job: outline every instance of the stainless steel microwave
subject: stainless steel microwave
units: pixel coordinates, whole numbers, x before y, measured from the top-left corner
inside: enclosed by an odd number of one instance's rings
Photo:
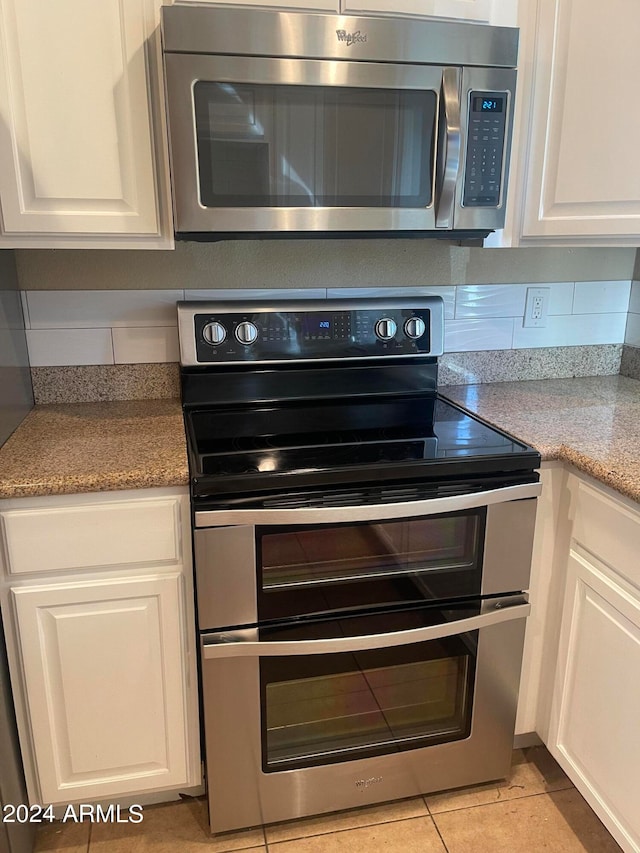
[[[223,239],[246,236],[290,236],[399,235],[481,237],[504,225],[516,75],[518,29],[404,18],[353,17],[256,9],[175,4],[163,8],[163,35],[176,235],[191,239]]]

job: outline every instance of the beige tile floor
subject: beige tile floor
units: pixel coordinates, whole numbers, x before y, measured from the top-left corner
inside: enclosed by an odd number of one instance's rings
[[[39,830],[35,853],[178,853],[248,851],[255,853],[443,853],[614,853],[621,850],[543,746],[514,751],[513,770],[508,780],[407,800],[212,837],[208,834],[206,802],[202,799],[186,799],[179,803],[146,807],[141,824],[55,824]]]

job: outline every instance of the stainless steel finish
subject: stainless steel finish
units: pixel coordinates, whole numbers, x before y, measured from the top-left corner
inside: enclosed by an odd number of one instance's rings
[[[273,311],[272,306],[265,302],[236,302],[230,301],[210,302],[209,301],[178,302],[178,325],[180,349],[180,361],[183,366],[196,366],[202,363],[198,362],[195,341],[194,319],[196,314],[208,314],[215,315],[223,320],[225,314],[242,314],[247,316]],[[425,296],[418,299],[406,298],[385,299],[384,304],[387,309],[402,308],[428,308],[431,316],[431,337],[429,353],[417,355],[416,358],[442,355],[444,348],[444,304],[441,297],[433,296]],[[379,301],[367,299],[349,300],[334,300],[293,300],[279,303],[279,310],[295,312],[314,311],[343,311],[355,307],[365,310],[373,310],[381,308]],[[326,362],[367,361],[370,357],[354,358],[313,359]],[[401,358],[406,359],[406,356],[385,356],[386,360]],[[292,358],[287,363],[292,363],[305,360]],[[260,364],[281,363],[264,360]],[[228,363],[220,361],[216,365],[223,365]]]
[[[375,323],[375,333],[379,339],[385,341],[393,339],[397,331],[397,325],[393,319],[387,318],[382,318]]]
[[[326,522],[336,523],[353,521],[348,514],[350,507],[335,509],[332,519],[316,515],[311,520],[308,514],[316,510],[255,510],[237,526],[230,526],[229,511],[196,513],[195,556],[199,623],[202,630],[237,625],[247,625],[257,623],[256,585],[255,525],[286,524],[293,531],[297,525]],[[541,492],[540,483],[463,496],[474,501],[447,498],[439,500],[454,502],[445,504],[430,500],[377,507],[361,507],[356,521],[380,521],[396,518],[419,517],[487,505],[487,514],[481,595],[493,595],[512,590],[525,590],[529,588],[532,541],[537,502],[533,497]],[[287,518],[273,517],[273,512],[288,512]],[[207,516],[208,525],[203,527],[202,516]],[[381,509],[380,515],[371,511]]]
[[[216,658],[312,655],[348,652],[352,653],[381,648],[388,648],[438,639],[451,635],[451,622],[446,624],[392,633],[332,639],[297,641],[265,642],[248,639],[244,631],[233,631],[205,635],[202,646],[202,654],[204,661]],[[517,618],[527,618],[531,608],[525,596],[520,596],[517,601],[490,602],[491,611],[478,616],[459,620],[455,624],[457,633],[481,629]]]
[[[460,88],[461,72],[459,68],[445,68],[443,72],[442,84],[445,124],[445,146],[443,174],[443,179],[439,197],[437,201],[436,218],[436,228],[453,228],[454,222],[454,215],[455,193],[459,175],[461,139],[460,128]]]
[[[510,767],[525,624],[518,607],[510,611],[514,619],[482,628],[479,638],[472,731],[469,738],[445,744],[288,772],[266,774],[262,771],[259,657],[204,659],[202,671],[207,754],[216,757],[209,767],[208,788],[211,829],[218,832],[354,807],[497,779],[506,776]],[[451,635],[458,631],[458,622],[449,626]],[[359,784],[368,779],[369,785]]]
[[[537,499],[529,499],[505,503],[493,504],[488,507],[485,534],[482,595],[494,595],[509,590],[525,590],[529,589],[533,540],[537,507]]]
[[[289,509],[254,509],[204,510],[195,512],[195,528],[202,528],[220,525],[284,525],[358,522],[431,515],[439,513],[448,513],[471,508],[536,497],[541,493],[542,487],[540,483],[518,485],[463,495],[369,506],[370,505]]]
[[[258,9],[190,7],[177,5],[162,8],[163,42],[165,52],[301,58],[305,57],[344,60],[420,63],[516,67],[518,47],[518,30],[457,22],[427,21],[423,19],[359,17],[293,12],[276,12]],[[367,38],[349,44],[338,37],[337,30],[351,33],[358,32]]]
[[[186,232],[211,231],[223,232],[248,231],[346,231],[435,229],[434,204],[424,208],[377,208],[307,207],[207,208],[202,205],[199,195],[197,148],[193,110],[193,87],[198,80],[214,80],[218,82],[265,83],[295,85],[432,90],[439,94],[443,69],[432,66],[391,66],[380,63],[337,62],[306,59],[295,60],[230,56],[196,56],[169,54],[165,58],[176,231]]]
[[[222,324],[216,321],[215,321],[206,325],[203,330],[202,333],[204,340],[213,345],[218,345],[222,343],[226,340],[227,334],[226,330]]]
[[[406,336],[412,339],[419,339],[425,333],[426,329],[424,321],[419,317],[414,317],[407,320],[404,325],[404,331]]]
[[[232,625],[253,624],[257,622],[256,562],[254,528],[250,526],[222,527],[194,531],[194,547],[198,618],[200,629]]]
[[[249,345],[255,342],[258,336],[258,330],[254,323],[246,321],[241,323],[236,327],[235,334],[236,339],[242,344]]]
[[[518,30],[470,24],[401,18],[353,17],[237,8],[182,6],[163,7],[164,43],[176,231],[180,232],[381,231],[433,231],[437,229],[490,230],[504,225],[504,204],[497,208],[461,208],[462,180],[453,187],[466,141],[466,109],[470,88],[514,92],[518,44]],[[443,197],[423,208],[339,207],[205,207],[200,200],[192,89],[199,79],[217,82],[430,90],[444,98],[448,127],[446,137],[447,153],[444,179],[438,189]],[[506,188],[512,118],[510,106],[502,188]],[[337,34],[359,33],[361,37],[350,42]],[[482,75],[490,75],[492,82],[482,86]]]

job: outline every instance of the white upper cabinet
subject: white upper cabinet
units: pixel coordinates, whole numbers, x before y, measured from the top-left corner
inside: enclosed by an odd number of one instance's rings
[[[508,214],[512,216],[512,245],[640,245],[640,170],[636,168],[638,141],[640,134],[640,112],[637,108],[637,82],[640,78],[640,52],[637,47],[640,30],[640,5],[634,0],[611,0],[606,4],[568,0],[528,0],[522,16],[523,38],[519,73],[520,133],[513,150],[512,173],[521,173],[512,183]]]
[[[255,6],[296,10],[319,11],[317,10],[358,15],[366,14],[383,15],[403,15],[419,17],[459,20],[487,23],[499,26],[517,26],[518,0],[282,0],[278,2],[271,0],[234,0],[232,5]],[[185,0],[199,6],[205,2],[229,5],[228,0]],[[165,6],[172,1],[165,0]]]
[[[342,0],[341,11],[349,13],[366,13],[413,16],[463,20],[472,22],[487,23],[498,26],[517,26],[517,14],[518,0]]]
[[[47,0],[0,0],[0,164],[1,246],[154,248],[171,246],[170,209],[166,147],[162,124],[158,55],[159,0]]]
[[[282,0],[282,2],[276,2],[276,0],[236,0],[232,3],[227,2],[227,0],[180,0],[181,3],[185,2],[190,5],[230,5],[253,6],[268,8],[287,10],[318,11],[325,11],[334,12],[338,11],[339,0]],[[173,0],[164,0],[164,5],[172,5]]]

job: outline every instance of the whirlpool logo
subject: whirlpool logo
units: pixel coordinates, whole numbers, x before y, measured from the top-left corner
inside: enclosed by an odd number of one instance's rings
[[[377,777],[371,777],[367,779],[359,779],[355,781],[356,788],[360,790],[364,790],[375,784],[383,782],[383,777],[379,776]]]
[[[345,30],[341,29],[335,31],[339,42],[345,42],[348,47],[355,43],[367,41],[367,35],[358,30],[354,32],[350,33]]]

